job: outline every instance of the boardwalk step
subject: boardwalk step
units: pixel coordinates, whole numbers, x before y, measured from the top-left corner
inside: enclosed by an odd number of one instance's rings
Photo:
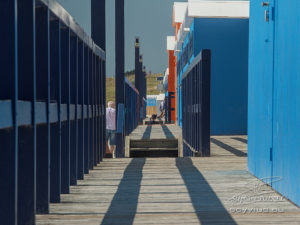
[[[162,124],[160,125],[164,124],[164,121],[160,120],[152,122],[150,121],[144,121],[144,124],[147,125]]]
[[[176,139],[145,139],[143,140],[130,140],[130,157],[134,157],[132,158],[139,157],[178,157],[178,140]]]
[[[125,157],[133,157],[131,158],[140,157],[175,157],[182,156],[181,132],[180,128],[174,125],[155,125],[151,126],[140,126],[128,136],[126,137],[125,152]]]
[[[176,151],[179,149],[177,148],[131,148],[131,151]]]
[[[177,148],[178,146],[178,140],[176,139],[152,139],[150,140],[130,140],[130,148]]]
[[[155,148],[154,149],[148,148],[144,149],[140,148],[134,148],[130,150],[130,157],[134,158],[145,157],[178,157],[178,152],[177,148],[159,148],[161,149]]]

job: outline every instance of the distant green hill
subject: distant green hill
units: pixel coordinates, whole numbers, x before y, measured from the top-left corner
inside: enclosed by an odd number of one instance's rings
[[[159,81],[156,80],[157,77],[163,76],[163,74],[153,74],[147,76],[147,95],[156,95],[160,93],[157,89],[157,85],[159,84]],[[115,101],[115,78],[107,77],[106,80],[106,102],[111,101]],[[129,81],[134,85],[134,74],[132,74],[126,76]]]

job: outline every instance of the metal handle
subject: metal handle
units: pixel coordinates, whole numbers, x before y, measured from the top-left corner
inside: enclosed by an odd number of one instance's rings
[[[269,6],[269,2],[263,2],[262,0],[262,7]]]
[[[268,22],[269,22],[269,10],[265,10],[265,21]]]

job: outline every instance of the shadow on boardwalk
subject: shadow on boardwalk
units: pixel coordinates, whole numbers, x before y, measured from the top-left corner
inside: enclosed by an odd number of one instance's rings
[[[237,224],[226,209],[224,207],[221,201],[211,187],[199,170],[194,166],[192,160],[189,158],[176,158],[176,165],[179,171],[187,189],[194,208],[196,214],[201,225],[215,224],[230,225],[235,225]]]
[[[144,132],[142,138],[143,139],[150,139],[151,134],[152,126],[147,126],[147,127]]]
[[[238,137],[233,137],[232,139],[239,141],[242,143],[247,144],[248,143],[247,139]]]
[[[247,157],[247,153],[244,152],[231,146],[226,144],[221,141],[214,138],[210,138],[211,142],[215,144],[225,150],[226,150],[239,157]]]
[[[146,158],[134,158],[127,167],[125,171],[122,179],[118,187],[118,189],[111,202],[110,206],[105,215],[101,224],[103,225],[114,224],[129,224],[127,225],[133,224],[137,208],[138,200],[140,189],[142,177],[142,173],[143,167],[146,161]]]
[[[175,137],[168,127],[169,126],[163,125],[161,126],[164,133],[167,139],[175,139]]]

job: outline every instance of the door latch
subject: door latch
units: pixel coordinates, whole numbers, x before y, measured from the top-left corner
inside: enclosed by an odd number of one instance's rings
[[[270,15],[269,10],[265,10],[265,21],[268,22],[269,22],[269,13]]]
[[[270,160],[272,163],[273,159],[273,148],[271,146],[270,151]]]
[[[265,21],[268,22],[269,22],[270,12],[269,14],[269,9],[268,9],[264,11],[265,13]],[[263,8],[264,7],[269,7],[270,3],[269,5],[269,2],[265,2],[263,0],[261,4]]]

